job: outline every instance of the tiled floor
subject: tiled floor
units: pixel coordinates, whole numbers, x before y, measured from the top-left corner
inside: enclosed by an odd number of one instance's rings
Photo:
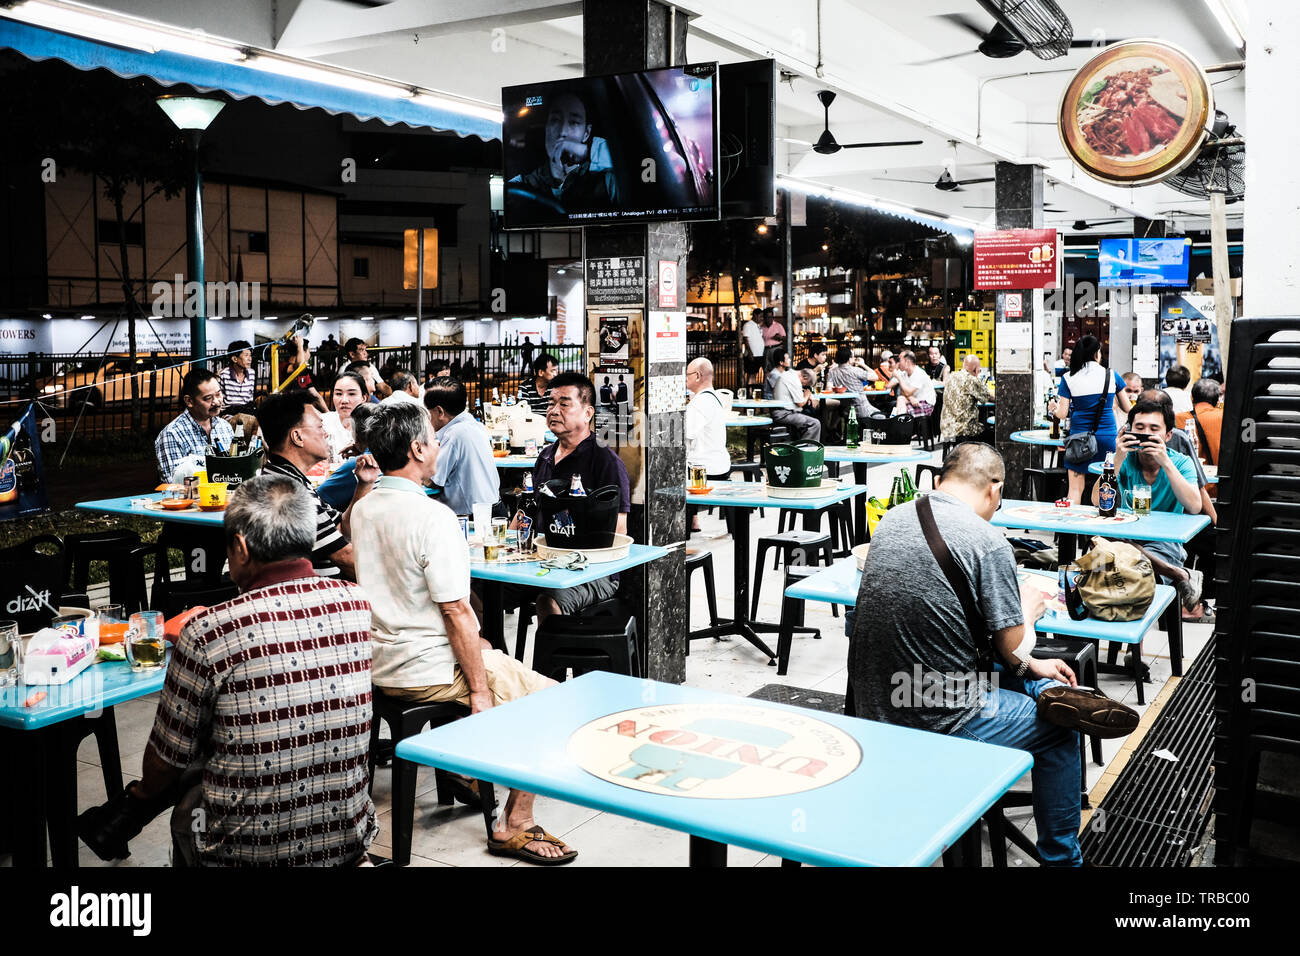
[[[742,697],[774,681],[843,694],[847,680],[844,617],[833,618],[827,605],[807,605],[806,623],[822,630],[821,640],[796,636],[788,676],[778,678],[761,653],[742,640],[695,642],[687,662],[687,684]],[[537,798],[535,818],[581,852],[574,866],[626,865],[645,866],[684,866],[689,842],[684,834],[545,798]],[[438,807],[432,771],[422,771],[419,776],[412,865],[422,866],[527,866],[487,854],[481,815],[468,807]],[[157,698],[145,698],[116,708],[124,780],[138,779],[144,748],[152,722]],[[708,547],[713,553],[721,616],[731,614],[732,543],[719,515],[702,515],[703,533],[692,538],[692,545]],[[83,866],[158,866],[167,865],[171,842],[165,814],[131,844],[132,857],[114,864],[102,864],[83,844],[79,854]],[[82,809],[105,799],[93,737],[80,749],[79,804]],[[1144,658],[1150,663],[1152,682],[1145,687],[1148,707],[1170,675],[1167,635],[1154,631],[1144,644]],[[386,856],[390,845],[390,773],[382,769],[376,773],[374,796],[382,831],[373,849]],[[778,621],[781,571],[773,571],[768,558],[758,618]],[[1132,679],[1102,674],[1101,686],[1109,695],[1139,709]],[[1190,662],[1212,633],[1209,624],[1184,627],[1185,659]],[[779,859],[732,847],[728,858],[732,866],[779,865]],[[691,597],[693,627],[703,627],[707,617],[703,586],[698,576]],[[868,479],[874,494],[887,495],[895,468],[873,466]],[[1032,838],[1034,829],[1031,809],[1011,810],[1008,818]],[[753,537],[775,530],[776,510],[768,510],[763,518],[754,515]],[[1103,755],[1109,763],[1125,741],[1103,741]],[[1088,787],[1095,785],[1104,768],[1088,763]],[[1011,848],[1011,865],[1033,865],[1024,855]],[[515,621],[511,615],[504,631],[513,640]],[[1028,788],[1028,777],[1016,786]]]

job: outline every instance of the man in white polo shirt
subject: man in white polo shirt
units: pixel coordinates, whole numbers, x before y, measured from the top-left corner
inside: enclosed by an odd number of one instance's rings
[[[684,425],[687,466],[703,466],[710,481],[726,481],[730,479],[731,463],[726,440],[726,420],[730,409],[713,386],[714,370],[711,361],[703,356],[689,362],[686,371],[686,386],[692,396],[685,410]],[[691,531],[699,531],[698,508],[691,507]]]
[[[554,681],[536,674],[505,653],[484,647],[470,602],[470,563],[468,546],[454,514],[446,506],[427,497],[423,489],[435,471],[439,447],[422,404],[381,404],[366,424],[369,449],[383,473],[372,492],[353,507],[353,541],[358,581],[372,604],[372,677],[376,692],[412,702],[457,702],[477,713],[553,685]],[[545,865],[567,863],[578,855],[562,841],[546,833],[532,818],[533,796],[513,789],[488,841],[489,852]]]

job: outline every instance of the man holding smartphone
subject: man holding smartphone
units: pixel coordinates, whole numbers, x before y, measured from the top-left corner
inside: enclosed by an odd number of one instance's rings
[[[1194,465],[1189,456],[1168,448],[1169,435],[1174,425],[1174,415],[1171,407],[1160,402],[1143,399],[1130,409],[1127,427],[1119,433],[1114,460],[1121,495],[1130,501],[1134,486],[1146,485],[1151,487],[1151,510],[1182,514],[1199,514],[1202,510],[1202,498]],[[1174,542],[1131,542],[1148,556],[1156,573],[1169,581],[1176,589],[1185,610],[1195,611],[1199,604],[1202,581],[1201,572],[1184,568],[1186,552],[1181,544]],[[1092,503],[1098,504],[1098,483],[1093,486]]]

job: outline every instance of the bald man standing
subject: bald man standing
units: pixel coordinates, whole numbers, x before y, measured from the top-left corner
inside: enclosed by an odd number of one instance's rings
[[[730,478],[731,462],[726,445],[726,419],[729,411],[725,401],[713,388],[714,369],[709,359],[701,357],[690,361],[686,371],[686,385],[692,395],[685,412],[685,429],[686,461],[688,466],[703,466],[710,480],[725,481]],[[692,531],[699,531],[697,508],[692,513]]]

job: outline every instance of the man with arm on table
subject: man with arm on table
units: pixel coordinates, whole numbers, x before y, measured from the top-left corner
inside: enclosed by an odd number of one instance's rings
[[[435,381],[425,392],[424,400],[440,449],[432,484],[443,489],[443,501],[456,515],[471,515],[474,503],[499,503],[500,480],[492,452],[491,438],[485,426],[469,413],[467,391],[464,384],[458,380],[447,378]],[[502,517],[505,509],[496,509]]]
[[[911,413],[915,415],[928,416],[932,413],[936,399],[936,392],[932,381],[925,371],[916,364],[915,355],[911,350],[904,350],[899,354],[897,367],[890,385],[897,386],[898,398],[893,414]]]
[[[1062,660],[1031,657],[1035,622],[1044,611],[1043,590],[1034,583],[1019,584],[1013,550],[1000,531],[988,523],[1001,503],[1005,474],[1001,456],[987,445],[971,442],[958,445],[946,458],[935,493],[889,510],[876,529],[862,576],[856,608],[873,610],[856,616],[848,663],[857,716],[1032,752],[1033,803],[1039,853],[1045,865],[1078,866],[1080,816],[1078,727],[1103,736],[1122,736],[1137,726],[1138,715],[1128,708],[1076,686],[1075,675]],[[917,507],[928,499],[935,523],[981,620],[969,621],[961,602],[927,542]],[[995,673],[981,673],[981,647],[994,656]]]
[[[1121,495],[1130,496],[1135,485],[1143,484],[1151,486],[1151,511],[1199,515],[1203,510],[1202,491],[1198,483],[1196,466],[1190,457],[1168,447],[1174,422],[1173,406],[1148,399],[1145,394],[1128,412],[1128,429],[1119,433],[1114,461]],[[1177,591],[1184,608],[1198,618],[1203,578],[1201,571],[1184,568],[1187,555],[1182,545],[1176,542],[1130,542],[1148,556],[1156,573],[1171,583]],[[1093,487],[1092,504],[1098,504],[1099,484]]]
[[[371,703],[371,608],[358,586],[316,577],[306,556],[312,552],[315,504],[297,482],[280,475],[261,475],[233,489],[223,522],[231,576],[241,595],[199,612],[184,626],[173,650],[140,777],[109,803],[86,812],[78,821],[79,835],[102,860],[128,856],[127,843],[160,811],[175,804],[171,825],[176,862],[194,866],[342,866],[360,863],[377,830],[375,809],[367,791]]]
[[[813,374],[811,370],[794,371],[788,368],[788,357],[783,356],[782,361],[787,366],[783,370],[774,390],[774,400],[788,402],[793,409],[773,409],[770,414],[774,422],[789,429],[792,440],[821,441],[821,423],[816,419],[799,411],[803,406],[805,399],[805,390],[813,383]]]
[[[553,685],[554,681],[532,672],[504,652],[482,648],[477,620],[470,604],[470,559],[468,545],[450,508],[426,496],[423,485],[435,475],[439,448],[426,410],[402,403],[382,406],[367,426],[369,445],[383,473],[373,492],[357,505],[355,543],[359,583],[372,600],[373,680],[377,691],[408,702],[459,702],[475,714]],[[488,844],[490,852],[546,865],[568,863],[578,854],[537,826],[532,817],[533,795],[512,790]]]
[[[347,579],[355,580],[353,549],[349,541],[351,513],[355,504],[369,493],[378,475],[378,469],[370,455],[357,455],[354,473],[357,484],[350,503],[342,515],[319,498],[306,474],[311,468],[330,457],[329,439],[323,423],[323,418],[305,392],[270,395],[258,409],[258,423],[269,452],[264,469],[265,474],[281,474],[291,478],[307,490],[316,505],[315,546],[311,555],[313,563],[320,573],[332,574],[331,564]]]

